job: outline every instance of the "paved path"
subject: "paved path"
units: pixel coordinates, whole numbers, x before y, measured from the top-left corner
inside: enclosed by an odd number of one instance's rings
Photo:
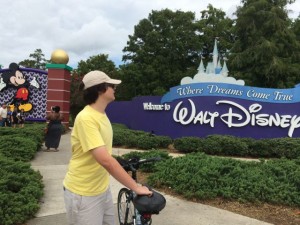
[[[70,152],[70,132],[63,135],[60,143],[59,152],[47,152],[39,151],[36,155],[35,159],[31,161],[32,166],[35,170],[39,170],[43,177],[43,181],[45,185],[45,194],[41,201],[41,207],[34,219],[28,221],[27,225],[67,225],[63,197],[62,182],[66,172],[71,153]],[[167,202],[165,209],[158,215],[153,215],[153,225],[185,225],[189,224],[202,225],[270,225],[270,224],[213,207],[201,204],[178,199],[169,195],[165,195]],[[114,203],[116,204],[118,191],[122,186],[113,178],[111,178],[111,188],[114,198]],[[129,151],[125,149],[113,149],[113,154],[117,155],[121,155]]]

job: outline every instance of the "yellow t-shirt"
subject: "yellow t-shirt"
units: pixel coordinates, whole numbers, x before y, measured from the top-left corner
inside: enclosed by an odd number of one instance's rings
[[[107,116],[95,110],[91,106],[86,106],[76,117],[71,136],[72,154],[68,170],[63,183],[67,189],[74,193],[85,196],[94,196],[102,193],[106,191],[109,185],[109,173],[95,160],[90,151],[95,148],[101,146],[106,146],[107,151],[112,155],[112,129],[111,124]]]

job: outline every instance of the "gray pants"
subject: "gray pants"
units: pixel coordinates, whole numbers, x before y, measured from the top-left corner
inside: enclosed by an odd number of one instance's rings
[[[115,220],[113,204],[112,195],[109,187],[108,190],[102,194],[95,196],[84,196],[78,195],[66,189],[65,189],[64,193],[64,197],[67,216],[68,222],[69,225],[115,225]]]

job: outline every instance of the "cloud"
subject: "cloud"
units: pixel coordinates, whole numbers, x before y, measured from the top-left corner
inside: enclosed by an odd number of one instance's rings
[[[1,3],[0,24],[1,33],[0,38],[0,62],[6,69],[11,62],[19,62],[25,59],[38,48],[42,49],[46,59],[50,59],[52,52],[56,49],[60,48],[65,50],[69,55],[70,60],[68,64],[75,68],[80,60],[85,60],[91,56],[98,54],[108,54],[110,59],[120,63],[123,53],[122,51],[128,40],[128,36],[133,34],[135,25],[141,20],[148,17],[152,10],[161,10],[167,8],[173,10],[191,11],[195,13],[198,19],[201,11],[206,9],[209,3],[215,7],[231,13],[240,3],[240,0],[225,0],[219,1],[205,0],[201,1],[187,0],[118,0],[75,0],[42,0],[22,0],[6,1],[0,0]],[[294,11],[299,12],[300,7],[299,3],[295,3]]]

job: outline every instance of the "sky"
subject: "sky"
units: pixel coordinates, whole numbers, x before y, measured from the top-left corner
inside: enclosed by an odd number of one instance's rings
[[[138,24],[140,20],[148,17],[152,10],[161,10],[167,8],[174,11],[178,10],[185,11],[190,11],[196,13],[196,19],[199,19],[200,11],[207,9],[208,4],[212,4],[216,8],[221,9],[231,18],[238,5],[241,5],[240,0],[25,0],[0,0],[0,64],[6,69],[11,62],[19,62],[31,58],[28,56],[37,49],[41,49],[46,59],[50,59],[53,51],[57,49],[62,49],[66,51],[69,57],[68,65],[73,68],[77,67],[78,62],[82,60],[86,61],[89,57],[101,54],[107,54],[109,60],[111,60],[117,65],[122,64],[122,51],[129,39],[128,36],[134,34],[134,26]],[[287,8],[293,10],[290,18],[296,18],[300,12],[300,1],[298,1]]]

